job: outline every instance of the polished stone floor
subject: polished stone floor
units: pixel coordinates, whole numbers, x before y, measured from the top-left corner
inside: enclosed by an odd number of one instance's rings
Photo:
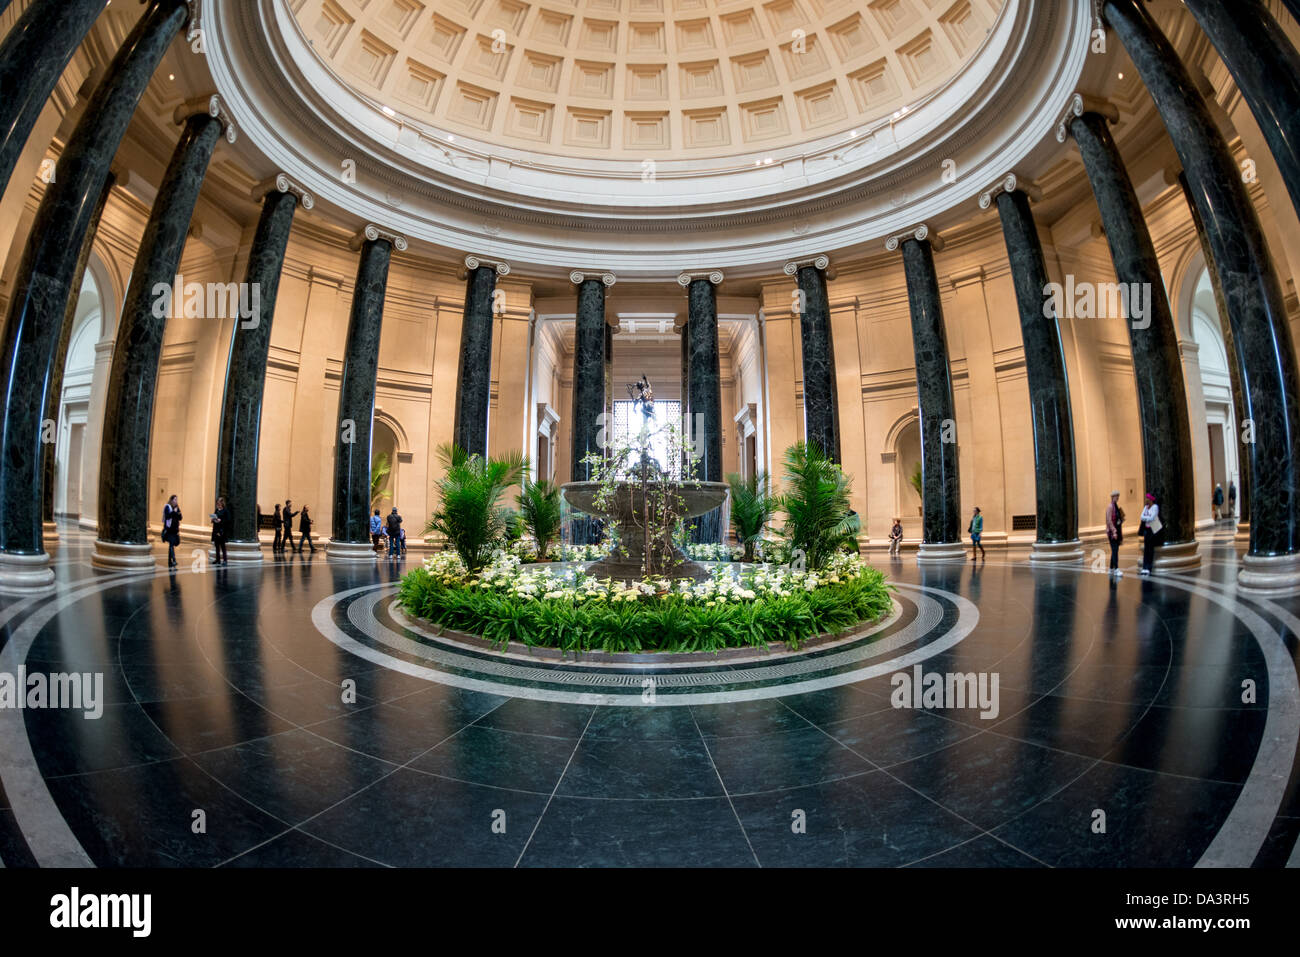
[[[1236,553],[1227,535],[1203,538],[1204,567],[1141,581],[1132,570],[1118,584],[1087,569],[1031,569],[1017,553],[991,554],[987,562],[919,569],[911,556],[885,566],[899,586],[897,617],[870,638],[819,649],[801,657],[661,667],[508,659],[440,641],[391,606],[401,563],[356,567],[298,555],[248,568],[195,569],[186,561],[177,574],[106,574],[89,567],[91,536],[64,526],[56,555],[59,591],[42,599],[0,599],[0,671],[103,673],[103,717],[88,721],[80,710],[0,710],[0,860],[4,865],[201,866],[599,865],[1104,867],[1295,864],[1300,818],[1296,763],[1300,718],[1296,673],[1300,599],[1248,600],[1235,596]],[[891,705],[891,676],[918,666],[927,672],[997,675],[997,717],[970,708],[916,709]]]

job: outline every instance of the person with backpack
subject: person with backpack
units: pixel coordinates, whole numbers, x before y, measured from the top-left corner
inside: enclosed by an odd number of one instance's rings
[[[400,549],[400,541],[399,537],[402,520],[395,505],[386,519],[386,531],[389,541],[388,557],[396,557]]]
[[[304,545],[308,546],[312,555],[316,551],[315,547],[311,537],[311,529],[314,521],[310,518],[308,506],[304,505],[301,511],[299,526],[300,537],[296,551],[301,555]]]
[[[1123,509],[1118,504],[1120,492],[1116,490],[1111,493],[1110,502],[1106,509],[1105,516],[1106,531],[1111,550],[1109,572],[1110,576],[1117,579],[1123,577],[1123,571],[1119,568],[1118,555],[1119,548],[1122,543],[1122,525],[1125,517]]]
[[[179,508],[177,495],[173,494],[163,508],[162,531],[161,539],[168,544],[168,568],[174,568],[178,565],[175,555],[175,547],[179,545],[179,526],[182,518],[182,514]]]
[[[985,558],[985,551],[981,541],[983,524],[983,518],[979,507],[975,507],[973,515],[968,527],[969,532],[973,543],[972,554],[972,560],[976,560],[976,548],[979,552],[979,558]]]

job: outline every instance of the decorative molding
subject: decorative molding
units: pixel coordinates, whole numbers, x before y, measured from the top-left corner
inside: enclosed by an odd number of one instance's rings
[[[1056,138],[1059,143],[1064,143],[1069,135],[1069,125],[1073,118],[1081,117],[1085,112],[1092,112],[1101,116],[1113,124],[1119,122],[1120,114],[1118,108],[1108,101],[1076,91],[1071,97],[1057,125]]]
[[[213,93],[205,96],[189,100],[177,106],[173,113],[173,120],[178,125],[182,125],[190,118],[196,115],[206,115],[216,119],[221,123],[227,143],[234,144],[238,138],[233,119],[222,103],[219,94]]]
[[[984,267],[980,266],[960,273],[950,274],[948,278],[949,284],[955,289],[967,285],[978,283],[982,283],[986,277]]]
[[[503,277],[510,274],[511,268],[508,262],[490,259],[472,254],[466,256],[464,262],[467,269],[471,271],[475,270],[481,266],[493,266],[498,276]]]
[[[711,271],[705,271],[683,272],[677,276],[677,282],[684,287],[688,287],[693,280],[707,278],[709,282],[715,286],[721,284],[724,278],[724,274],[719,270],[713,270]]]
[[[916,226],[890,236],[885,240],[885,248],[889,251],[894,251],[898,249],[901,242],[911,238],[919,242],[929,240],[932,247],[935,251],[942,251],[944,243],[937,233],[930,239],[930,229],[927,223],[922,223]]]
[[[829,269],[830,263],[829,257],[825,253],[810,259],[794,260],[785,263],[783,270],[784,274],[788,276],[796,276],[799,269],[805,266],[810,265],[819,270],[825,272]]]
[[[375,242],[381,240],[389,241],[397,251],[404,251],[408,248],[409,244],[406,238],[399,234],[385,230],[375,224],[371,223],[354,236],[349,244],[350,248],[354,250],[360,249],[365,242]]]
[[[186,42],[191,44],[202,35],[201,4],[200,0],[187,0],[187,5],[189,16],[186,27]]]
[[[589,273],[577,270],[572,270],[569,275],[570,281],[575,285],[580,284],[587,279],[597,277],[597,273],[593,272]],[[598,275],[605,287],[611,287],[616,283],[617,279],[615,274],[611,272],[605,272]]]
[[[989,209],[996,195],[1003,192],[1010,193],[1018,189],[1026,194],[1031,201],[1037,202],[1042,199],[1042,192],[1032,181],[1021,179],[1016,172],[1009,172],[979,197],[979,209]]]

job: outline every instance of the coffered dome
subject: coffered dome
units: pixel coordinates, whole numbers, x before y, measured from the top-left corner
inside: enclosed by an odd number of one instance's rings
[[[292,6],[303,36],[330,70],[365,95],[418,122],[457,134],[542,152],[647,159],[672,155],[723,156],[806,142],[861,127],[916,105],[957,76],[988,38],[1004,0],[466,0],[433,5],[415,0],[295,0]]]

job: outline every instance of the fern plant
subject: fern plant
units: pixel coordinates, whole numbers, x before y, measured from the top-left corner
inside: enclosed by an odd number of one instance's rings
[[[536,543],[538,560],[546,561],[549,544],[558,537],[562,520],[562,506],[560,488],[545,479],[532,482],[524,481],[521,492],[516,498],[520,516],[524,525]]]
[[[808,568],[819,570],[853,533],[857,518],[850,506],[850,481],[837,464],[826,455],[818,445],[799,442],[785,453],[785,472],[786,492],[779,497],[777,505],[788,516],[782,532],[792,550],[803,550]]]
[[[909,481],[919,497],[923,498],[923,477],[922,464],[918,461]]]
[[[438,448],[438,457],[446,472],[435,484],[440,504],[424,530],[424,534],[436,533],[444,536],[471,572],[479,571],[506,536],[511,510],[501,507],[499,501],[509,487],[518,482],[527,468],[527,461],[518,451],[499,458],[484,458],[452,444],[444,444]]]
[[[730,514],[733,527],[744,550],[744,562],[754,562],[755,543],[760,541],[776,507],[776,500],[770,493],[768,476],[766,472],[761,472],[743,479],[736,473],[727,476],[731,494]]]
[[[382,501],[391,497],[391,493],[384,487],[392,470],[391,461],[387,453],[380,453],[372,460],[370,482],[370,504],[372,508],[377,507]]]

